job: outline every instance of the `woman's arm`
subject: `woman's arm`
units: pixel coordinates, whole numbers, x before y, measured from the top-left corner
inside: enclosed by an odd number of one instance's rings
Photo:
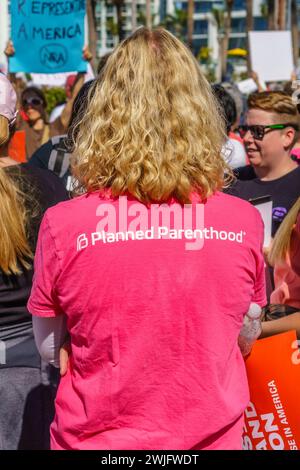
[[[43,360],[57,367],[60,367],[60,349],[65,342],[67,336],[66,317],[65,315],[58,315],[57,317],[45,318],[34,316],[32,318],[34,335],[37,348]]]
[[[291,330],[296,330],[297,336],[300,340],[300,311],[295,313],[291,314],[281,318],[274,320],[262,322],[262,332],[259,339],[266,337],[274,335],[285,332]]]

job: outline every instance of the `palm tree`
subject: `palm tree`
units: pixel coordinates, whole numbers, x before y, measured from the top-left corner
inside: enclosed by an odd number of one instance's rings
[[[292,34],[293,50],[293,56],[295,68],[298,64],[299,50],[299,41],[298,22],[297,1],[295,0],[291,0],[291,30]]]
[[[185,41],[185,31],[187,23],[187,13],[185,10],[179,9],[175,9],[173,15],[168,14],[160,24],[162,26],[169,30],[178,38],[183,41]]]
[[[146,0],[146,27],[150,29],[151,29],[152,25],[151,7],[151,0]]]
[[[117,14],[118,35],[118,37],[120,42],[124,39],[125,33],[124,35],[123,21],[122,8],[125,3],[125,1],[123,0],[111,0],[112,5],[115,6]]]
[[[132,32],[134,32],[136,30],[137,26],[137,5],[136,0],[131,0],[131,11],[132,21],[131,26],[132,24]]]
[[[223,47],[224,25],[224,12],[223,8],[218,7],[218,5],[216,5],[212,8],[212,12],[213,18],[217,28],[218,46],[218,60],[216,66],[216,81],[220,82],[222,79],[222,67]]]
[[[118,35],[118,25],[115,21],[113,17],[109,18],[108,18],[106,22],[106,28],[109,33],[114,37],[117,37]]]
[[[286,9],[287,5],[286,4],[286,0],[278,0],[278,22],[279,30],[285,30],[286,26]]]
[[[86,9],[88,25],[88,34],[89,48],[93,57],[91,61],[91,64],[94,70],[95,70],[96,65],[95,64],[97,52],[97,42],[96,19],[96,8],[97,0],[87,0],[86,5]]]
[[[247,42],[247,53],[248,51],[247,58],[247,66],[248,74],[250,77],[251,69],[251,59],[250,54],[249,35],[249,31],[253,30],[254,23],[253,18],[253,0],[248,0],[246,3],[246,22]]]
[[[194,0],[188,0],[187,17],[187,43],[191,50],[192,50],[193,46],[193,41],[194,21]]]
[[[268,21],[268,29],[271,30],[277,29],[276,26],[275,17],[276,5],[277,1],[275,0],[267,0]]]
[[[228,51],[229,41],[231,30],[231,21],[232,11],[234,0],[226,0],[226,14],[224,17],[224,33],[222,43],[222,49],[221,47],[222,53],[222,74],[223,78],[226,74],[227,66],[227,55]]]

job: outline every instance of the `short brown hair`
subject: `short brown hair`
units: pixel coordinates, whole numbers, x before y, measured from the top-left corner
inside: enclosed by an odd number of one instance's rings
[[[297,108],[293,102],[291,96],[284,92],[278,91],[272,91],[268,92],[255,93],[250,95],[248,99],[248,109],[258,109],[269,112],[274,114],[274,123],[280,122],[283,123],[289,123],[294,124],[298,126],[299,122],[299,116]]]

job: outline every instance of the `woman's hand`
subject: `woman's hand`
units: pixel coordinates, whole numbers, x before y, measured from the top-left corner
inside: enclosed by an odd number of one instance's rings
[[[7,57],[11,57],[15,54],[15,50],[13,44],[13,43],[10,39],[7,43],[6,47],[4,51],[4,52]]]
[[[93,56],[89,49],[89,48],[87,45],[83,47],[82,53],[83,59],[87,61],[88,62],[90,62],[92,60]]]
[[[63,376],[65,375],[68,369],[69,355],[70,357],[71,351],[71,344],[69,340],[65,342],[60,349],[59,355],[60,365],[60,375]]]

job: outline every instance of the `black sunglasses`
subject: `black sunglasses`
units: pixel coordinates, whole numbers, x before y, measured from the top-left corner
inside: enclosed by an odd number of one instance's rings
[[[254,139],[259,140],[263,140],[264,137],[267,132],[265,130],[269,130],[270,133],[273,130],[278,130],[283,129],[287,127],[291,127],[295,129],[297,132],[299,129],[298,125],[288,123],[284,124],[262,125],[241,125],[238,127],[238,131],[241,137],[243,139],[249,130],[251,134]]]
[[[43,104],[43,102],[40,98],[36,97],[31,97],[23,99],[22,103],[23,107],[30,106],[39,106]]]

